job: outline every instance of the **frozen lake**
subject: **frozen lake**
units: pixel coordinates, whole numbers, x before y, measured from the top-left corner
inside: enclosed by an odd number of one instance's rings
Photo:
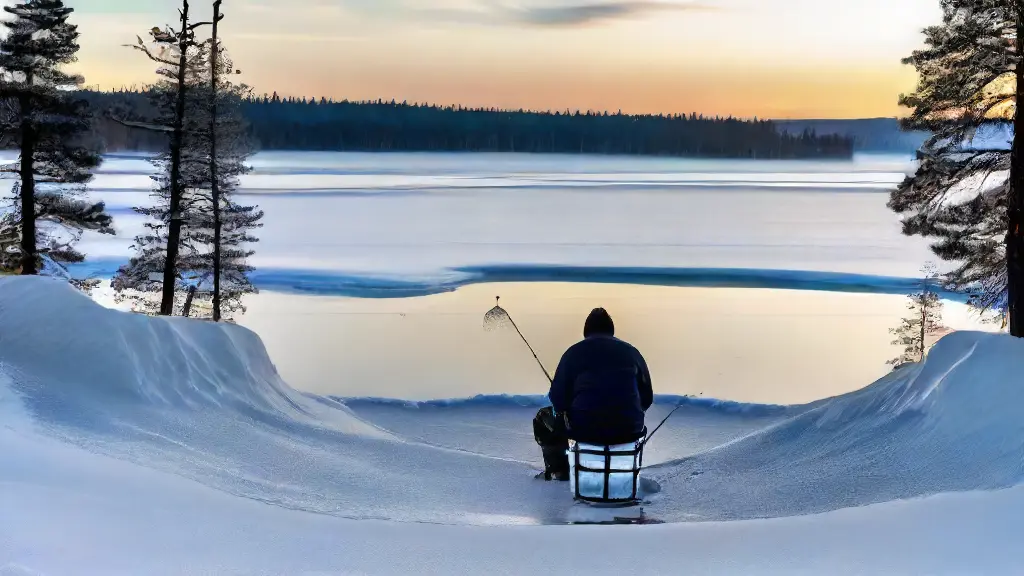
[[[747,268],[776,268],[912,276],[929,255],[924,243],[901,236],[896,216],[886,208],[887,192],[913,168],[909,158],[865,155],[849,162],[772,161],[714,161],[675,159],[495,154],[388,154],[276,153],[258,154],[252,161],[255,171],[243,179],[244,201],[257,203],[267,212],[254,265],[262,268],[343,271],[350,274],[437,278],[458,267],[500,264]],[[149,163],[118,157],[108,161],[93,184],[94,191],[116,213],[120,238],[86,246],[90,257],[124,259],[130,239],[140,231],[142,220],[130,212],[130,206],[148,202]]]
[[[551,283],[478,284],[440,295],[397,299],[371,299],[266,293],[251,299],[250,311],[239,322],[259,334],[286,381],[298,388],[325,395],[414,399],[453,398],[484,394],[547,394],[547,381],[513,328],[486,333],[482,326],[483,315],[493,304],[496,293],[551,374],[562,352],[581,338],[583,321],[592,307],[605,306],[615,318],[618,336],[636,345],[648,361],[657,393],[711,397],[751,403],[798,404],[850,392],[880,378],[891,369],[884,362],[898,355],[888,331],[906,310],[906,300],[903,296],[810,291],[719,288],[681,288],[615,284]],[[947,322],[957,327],[974,327],[964,305],[947,304]]]
[[[498,565],[520,574],[554,568],[596,573],[643,567],[650,572],[758,573],[767,570],[813,573],[1010,573],[1021,564],[1022,389],[1014,384],[1024,352],[1016,339],[964,332],[948,336],[924,362],[886,375],[891,328],[905,310],[903,295],[929,253],[921,241],[905,238],[884,202],[908,166],[902,159],[860,158],[848,163],[744,163],[560,157],[265,154],[242,191],[266,210],[256,281],[263,289],[240,322],[258,334],[234,326],[114,313],[56,280],[0,278],[0,574],[212,572],[478,573]],[[547,385],[513,331],[484,332],[481,318],[498,293],[549,369],[579,334],[584,314],[595,305],[607,306],[624,336],[647,355],[659,397],[647,416],[649,427],[680,406],[645,451],[644,514],[663,525],[632,528],[558,525],[601,519],[572,501],[565,485],[534,480],[541,460],[529,425]],[[111,159],[93,188],[118,215],[119,238],[90,243],[91,271],[107,273],[127,257],[131,236],[141,223],[128,208],[146,200],[147,165],[139,160]],[[619,547],[619,556],[565,556],[567,547]],[[949,304],[946,321],[954,328],[974,327],[961,305]],[[411,400],[509,393],[523,394],[418,402]]]
[[[621,335],[641,348],[652,364],[660,393],[698,394],[749,402],[797,403],[845,393],[887,373],[885,361],[895,355],[888,330],[905,310],[900,292],[931,256],[923,240],[902,236],[897,218],[886,206],[889,190],[915,168],[909,157],[859,156],[851,161],[746,161],[498,154],[357,154],[272,152],[253,157],[254,172],[242,179],[242,201],[258,204],[266,213],[254,262],[262,294],[248,299],[250,311],[239,320],[261,336],[288,383],[321,394],[427,399],[497,393],[543,393],[546,382],[526,350],[510,336],[484,334],[480,319],[499,293],[551,371],[561,352],[578,338],[584,316],[594,306],[607,306],[619,324]],[[91,189],[114,212],[119,236],[84,242],[93,271],[108,275],[126,258],[143,222],[130,207],[147,202],[151,168],[143,157],[118,155],[105,162]],[[962,308],[949,310],[957,326],[973,327]],[[842,274],[823,280],[820,272]]]

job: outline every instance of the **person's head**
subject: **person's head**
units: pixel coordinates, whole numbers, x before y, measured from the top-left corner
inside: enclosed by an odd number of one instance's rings
[[[585,338],[598,335],[609,336],[614,336],[614,324],[612,319],[606,310],[602,308],[595,308],[588,316],[585,323],[583,333]]]

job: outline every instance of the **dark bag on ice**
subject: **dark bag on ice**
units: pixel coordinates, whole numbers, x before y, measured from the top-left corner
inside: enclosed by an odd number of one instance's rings
[[[566,452],[568,447],[568,438],[564,420],[555,416],[553,408],[549,406],[539,410],[533,421],[534,434],[536,442],[541,446],[545,465],[544,478],[551,479],[568,480],[569,462]]]

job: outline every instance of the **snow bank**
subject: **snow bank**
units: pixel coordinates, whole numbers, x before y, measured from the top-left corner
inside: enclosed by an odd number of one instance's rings
[[[566,484],[534,481],[531,463],[510,460],[499,442],[489,454],[436,446],[381,431],[335,400],[299,394],[280,381],[256,336],[237,327],[185,320],[141,317],[102,308],[56,280],[9,278],[0,285],[0,574],[300,573],[330,571],[368,573],[455,573],[559,571],[615,574],[641,566],[646,572],[757,573],[1012,573],[1024,563],[1020,540],[1024,530],[1024,395],[1019,376],[1024,363],[1024,342],[1001,335],[958,333],[943,338],[923,365],[905,367],[859,392],[788,410],[759,429],[685,459],[646,470],[663,488],[644,508],[649,515],[666,522],[797,515],[801,517],[734,522],[700,522],[644,527],[508,526],[566,522],[573,510]],[[429,411],[401,410],[413,431],[418,413],[441,413],[428,427],[443,427],[445,410],[458,415],[459,425],[442,430],[452,444],[495,425],[484,417],[473,421],[474,407],[439,406]],[[758,415],[717,413],[706,422],[757,421]],[[614,555],[566,554],[583,546],[616,549]],[[529,421],[506,441],[530,444]],[[653,442],[675,442],[677,437],[668,427]],[[682,430],[694,424],[688,416],[672,424]]]
[[[490,397],[421,403],[379,400],[340,400],[299,393],[282,383],[257,336],[240,327],[187,320],[143,317],[103,308],[57,280],[10,278],[0,281],[0,369],[24,403],[34,423],[64,439],[93,450],[182,475],[230,493],[291,508],[346,517],[456,523],[561,522],[567,490],[529,480],[541,462],[529,425],[540,397]],[[803,406],[777,407],[723,402],[711,399],[662,397],[650,416],[655,425],[674,402],[685,405],[651,443],[646,476],[663,486],[649,509],[664,521],[758,518],[804,514],[937,493],[1008,487],[1024,481],[1024,389],[1014,385],[1024,360],[1021,341],[993,334],[955,333],[939,342],[924,365],[905,368],[856,393]]]
[[[738,522],[720,522],[631,527],[583,526],[502,526],[485,528],[350,520],[289,510],[223,494],[189,481],[39,439],[13,438],[0,429],[0,453],[21,465],[22,474],[12,481],[10,467],[0,467],[0,576],[247,574],[447,574],[752,574],[826,574],[838,576],[872,574],[927,574],[933,576],[975,574],[1016,574],[1024,563],[1024,488],[990,493],[955,494],[839,511],[825,515]],[[573,552],[611,549],[614,553],[577,553]]]
[[[219,410],[269,422],[294,423],[327,427],[351,434],[386,437],[382,431],[359,420],[349,409],[337,404],[331,406],[293,390],[281,380],[257,335],[236,325],[191,321],[179,318],[150,318],[104,308],[62,281],[48,278],[0,277],[0,365],[26,394],[37,417],[63,424],[104,427],[136,409],[197,411]]]
[[[1005,488],[1024,482],[1024,395],[1020,373],[1024,370],[1024,341],[1004,335],[960,332],[945,337],[935,346],[924,363],[908,365],[863,390],[826,401],[770,427],[681,462],[666,465],[651,473],[673,497],[671,509],[686,509],[704,519],[727,519],[804,514],[943,492]]]
[[[354,518],[384,518],[411,521],[489,524],[494,523],[551,521],[550,503],[563,494],[528,481],[498,502],[479,486],[497,486],[517,476],[527,480],[534,474],[532,463],[430,445],[401,438],[365,421],[338,401],[297,392],[280,380],[257,335],[237,326],[177,318],[151,318],[105,308],[60,281],[44,278],[0,278],[0,400],[14,392],[31,427],[87,449],[183,476],[233,494],[288,508]]]

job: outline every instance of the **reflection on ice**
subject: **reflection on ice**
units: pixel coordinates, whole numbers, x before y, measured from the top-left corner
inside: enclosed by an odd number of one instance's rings
[[[620,336],[639,348],[650,363],[656,393],[726,398],[741,402],[792,404],[808,402],[858,389],[888,372],[887,360],[895,356],[888,329],[898,323],[906,308],[903,296],[743,289],[678,288],[580,283],[472,285],[450,293],[407,299],[368,299],[286,295],[267,292],[248,300],[249,311],[239,322],[259,333],[280,371],[291,385],[320,394],[350,397],[378,397],[417,400],[466,397],[481,394],[546,394],[548,385],[531,355],[514,330],[484,332],[480,320],[498,295],[550,373],[564,350],[581,338],[583,320],[593,307],[605,306],[615,319]],[[955,329],[977,327],[961,305],[949,303],[944,320]]]

